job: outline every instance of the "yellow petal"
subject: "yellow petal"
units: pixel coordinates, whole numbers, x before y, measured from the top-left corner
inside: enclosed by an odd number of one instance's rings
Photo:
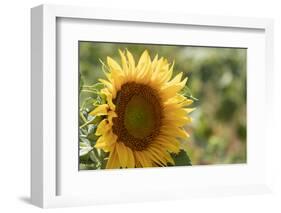
[[[189,123],[193,121],[192,120],[190,117],[184,117],[180,118],[176,118],[178,119],[170,118],[164,118],[162,121],[164,126],[165,125],[170,125],[168,124],[173,125],[179,127],[184,126],[184,125]]]
[[[174,96],[185,86],[187,79],[186,77],[182,82],[176,84],[172,84],[163,88],[161,92],[163,100],[166,100]]]
[[[106,140],[104,136],[100,136],[97,140],[95,146],[95,148],[102,149],[110,147],[109,146],[106,142]]]
[[[115,148],[110,152],[110,153],[108,161],[106,167],[106,169],[109,169],[120,168],[120,164],[119,162],[118,155]]]
[[[181,104],[179,103],[183,102],[187,100],[190,100],[192,104],[192,100],[188,99],[184,96],[180,94],[176,94],[176,95],[172,97],[164,102],[164,105],[175,104]]]
[[[123,73],[123,72],[115,70],[112,70],[110,74],[111,76],[112,81],[114,82],[115,88],[117,91],[121,89],[121,85],[122,85],[125,79],[125,77]]]
[[[113,70],[117,70],[121,71],[122,70],[119,64],[114,60],[110,57],[107,57],[107,63],[110,69]]]
[[[112,87],[112,83],[108,81],[103,79],[99,79],[99,81],[105,85],[111,92],[113,88]]]
[[[190,99],[186,99],[186,100],[180,103],[180,105],[184,107],[184,106],[188,106],[192,104],[193,102],[194,101]]]
[[[127,148],[126,146],[128,155],[127,166],[129,168],[134,168],[135,166],[135,161],[133,152],[128,146]]]
[[[90,115],[95,116],[107,115],[108,114],[108,110],[109,108],[107,104],[104,104],[100,105],[94,109],[94,110],[89,113]]]
[[[134,155],[136,160],[136,165],[139,167],[143,167],[143,163],[144,164],[142,159],[141,156],[140,156],[138,151],[134,151]]]
[[[165,135],[178,137],[184,139],[188,138],[190,137],[188,133],[183,129],[178,127],[174,127],[170,125],[166,126],[162,126],[160,132],[161,130],[161,134]]]
[[[173,110],[169,110],[166,108],[165,107],[163,111],[164,116],[168,118],[171,117],[183,117],[187,116],[189,111],[187,109],[183,108],[178,108]]]
[[[189,113],[188,114],[192,112],[197,108],[184,108],[184,110],[187,112],[185,113]]]
[[[151,79],[152,73],[151,64],[151,60],[149,55],[147,54],[146,54],[143,56],[147,58],[145,59],[145,58],[141,60],[145,60],[145,64],[139,69],[141,70],[138,70],[137,79],[140,83],[142,83],[147,84]]]
[[[145,50],[142,54],[139,60],[137,67],[138,70],[142,70],[142,68],[146,65],[147,61],[147,59],[149,56],[149,54],[147,50]]]
[[[120,50],[119,51],[119,52],[121,59],[122,66],[124,75],[126,78],[128,76],[129,68],[128,67],[127,60],[124,53]]]
[[[105,147],[109,147],[116,143],[117,139],[117,136],[111,131],[110,131],[105,134],[99,137],[95,145],[96,149],[97,148],[103,149]]]
[[[112,95],[113,100],[116,96],[117,91],[115,87],[115,83],[113,81],[112,83],[103,79],[99,79],[100,82],[104,84],[111,93]]]
[[[152,61],[154,68],[153,72],[157,74],[159,73],[162,67],[163,60],[164,60],[162,56],[160,59],[155,61],[154,59],[153,62]]]
[[[158,73],[153,76],[153,79],[154,77],[156,82],[157,80],[158,84],[160,84],[161,85],[165,83],[170,79],[172,75],[172,71],[168,69],[168,65],[167,63],[166,67],[163,68],[163,71]]]
[[[151,79],[155,81],[159,83],[157,84],[163,85],[163,83],[166,83],[171,77],[173,72],[172,69],[169,69],[169,65],[166,59],[160,58],[161,59],[157,62],[155,69],[153,67],[154,72],[152,77],[153,78]]]
[[[164,136],[162,135],[161,137],[157,138],[157,144],[159,144],[167,149],[169,152],[178,153],[180,148],[180,143],[175,137],[171,136]]]
[[[173,159],[169,153],[165,153],[165,155],[164,155],[167,161],[168,162],[173,165],[175,165],[175,163]],[[177,153],[178,153],[178,152],[177,151]]]
[[[166,71],[165,69],[165,72],[163,72],[162,76],[159,77],[158,81],[162,83],[162,84],[168,82],[171,78],[173,74],[174,63],[175,63],[174,61],[172,65],[169,70],[168,67]]]
[[[145,156],[149,156],[149,158],[159,166],[159,165],[161,166],[165,166],[166,164],[166,163],[165,159],[160,157],[158,154],[153,151],[153,149],[148,149],[147,154],[145,154]]]
[[[129,51],[128,49],[127,52],[127,56],[130,70],[131,69],[135,69],[135,61],[133,56]]]
[[[127,50],[127,59],[129,68],[128,70],[127,81],[134,81],[136,79],[135,68],[135,62],[133,57],[131,53]]]
[[[143,74],[141,81],[140,79],[140,83],[146,84],[150,84],[149,83],[151,80],[151,76],[152,72],[150,67],[149,66],[148,64],[145,72],[144,75]]]
[[[164,102],[163,106],[165,111],[171,110],[171,111],[191,105],[193,102],[193,100],[185,98],[183,99],[176,97],[172,98],[171,97],[168,101]]]
[[[173,159],[170,154],[170,152],[169,154],[166,150],[160,149],[164,147],[162,146],[158,147],[158,144],[154,144],[157,146],[153,146],[150,148],[154,148],[157,153],[158,151],[158,154],[162,156],[166,161],[167,163],[171,163],[173,165],[175,164]]]
[[[127,166],[128,154],[127,150],[125,146],[122,142],[118,142],[116,145],[116,148],[118,155],[121,167],[124,168],[128,167]]]
[[[113,125],[113,118],[118,116],[117,115],[114,111],[109,111],[108,114],[108,121],[110,125]]]
[[[134,152],[136,156],[142,167],[150,167],[152,166],[151,162],[147,160],[141,151],[136,151]]]
[[[102,120],[99,124],[95,133],[96,136],[97,134],[97,136],[105,134],[106,132],[110,130],[111,126],[108,121],[109,120],[105,119],[103,120]]]
[[[115,106],[113,102],[112,101],[113,97],[112,99],[112,94],[108,92],[104,95],[106,95],[107,103],[108,104],[110,109],[114,111],[115,110]]]
[[[193,101],[189,99],[185,99],[184,101],[178,102],[177,101],[177,100],[170,101],[170,100],[174,98],[170,98],[168,102],[165,102],[163,105],[163,110],[167,112],[170,111],[175,111],[179,109],[182,109],[183,107],[191,105],[193,102]],[[195,108],[187,108],[186,112],[187,114],[193,111],[194,109]],[[190,109],[190,111],[188,110]]]
[[[180,82],[183,74],[182,72],[178,74],[168,83],[171,84],[176,84]]]

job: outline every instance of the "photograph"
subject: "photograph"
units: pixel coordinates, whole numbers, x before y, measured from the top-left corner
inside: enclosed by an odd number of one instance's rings
[[[11,142],[11,135],[19,136],[19,146],[15,146],[15,163],[10,164],[12,151],[3,149],[7,166],[7,180],[2,181],[4,198],[23,186],[26,193],[18,194],[18,205],[13,200],[4,203],[5,209],[18,208],[25,204],[28,210],[33,205],[45,209],[78,208],[103,210],[103,205],[111,212],[132,212],[184,210],[199,212],[223,212],[227,209],[232,212],[259,210],[273,212],[280,206],[281,188],[276,181],[281,174],[279,162],[281,161],[279,137],[281,99],[277,97],[281,92],[281,73],[275,69],[276,41],[278,30],[276,24],[281,17],[276,5],[253,5],[244,1],[222,4],[210,3],[196,8],[195,2],[166,4],[151,1],[147,4],[122,4],[114,0],[116,7],[109,3],[76,5],[43,4],[36,6],[26,5],[28,16],[16,9],[15,15],[5,15],[15,23],[9,23],[9,37],[16,35],[19,39],[2,39],[7,47],[8,68],[19,72],[18,76],[4,67],[3,74],[13,76],[5,79],[5,92],[9,98],[2,98],[7,109],[3,111],[8,117],[1,120],[15,123],[24,119],[11,118],[11,113],[16,112],[22,102],[28,102],[28,113],[17,113],[20,117],[24,115],[30,124],[27,143],[22,142],[22,132],[28,125],[19,128],[15,125],[6,125],[7,129],[3,132],[7,142]],[[23,45],[29,48],[21,58],[12,44]],[[12,187],[6,182],[18,176],[19,168],[25,172],[21,181],[12,181]],[[12,169],[11,165],[17,165],[25,160],[27,165]],[[17,94],[25,89],[29,92],[27,97]],[[27,36],[18,32],[21,28],[28,31]],[[26,66],[19,66],[19,60],[27,61]],[[28,27],[20,22],[28,18]],[[24,87],[21,82],[26,78],[28,86]],[[26,157],[21,156],[27,148]],[[30,73],[22,72],[27,67]],[[14,99],[15,103],[10,103],[8,99]]]
[[[78,113],[79,123],[77,127],[78,135],[79,170],[92,170],[161,167],[214,165],[227,164],[247,164],[247,48],[197,46],[166,44],[151,44],[86,41],[79,40],[78,45],[78,53],[79,98],[79,108]]]

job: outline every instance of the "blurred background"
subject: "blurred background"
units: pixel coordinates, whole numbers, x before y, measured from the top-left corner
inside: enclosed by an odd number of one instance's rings
[[[246,163],[246,93],[246,66],[247,50],[240,48],[225,48],[160,45],[126,44],[112,43],[100,43],[79,41],[80,78],[84,85],[90,85],[98,82],[98,78],[105,78],[100,60],[106,62],[106,57],[109,56],[120,62],[118,49],[124,50],[127,49],[132,53],[137,61],[144,50],[148,50],[152,58],[157,54],[161,57],[166,57],[171,64],[175,59],[174,76],[179,72],[183,72],[188,78],[187,86],[191,89],[193,96],[199,100],[194,102],[192,106],[197,108],[191,115],[193,122],[186,129],[192,137],[186,142],[185,149],[194,165],[221,164]],[[80,104],[87,98],[87,94],[80,94]]]

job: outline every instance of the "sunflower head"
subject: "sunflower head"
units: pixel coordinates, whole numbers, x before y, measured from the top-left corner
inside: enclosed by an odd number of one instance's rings
[[[173,74],[173,63],[171,66],[166,59],[160,58],[156,55],[152,61],[146,49],[142,54],[137,64],[131,53],[127,50],[126,52],[119,51],[121,61],[121,65],[111,58],[107,56],[107,71],[105,71],[106,79],[99,79],[105,85],[101,91],[106,97],[106,103],[95,108],[90,114],[96,116],[102,116],[102,119],[98,126],[95,134],[99,137],[96,143],[95,147],[110,153],[109,155],[106,168],[123,168],[146,167],[174,165],[175,163],[171,155],[173,153],[178,154],[181,147],[179,142],[189,137],[188,133],[185,131],[184,126],[192,121],[188,114],[193,110],[191,108],[187,108],[193,101],[180,94],[186,83],[187,78],[182,79],[183,72],[178,74],[172,78]]]

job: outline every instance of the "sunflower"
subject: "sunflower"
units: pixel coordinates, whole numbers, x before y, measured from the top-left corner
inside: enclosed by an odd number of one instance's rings
[[[188,114],[194,109],[188,107],[193,101],[179,93],[185,86],[187,78],[182,79],[183,73],[179,73],[172,79],[174,63],[170,65],[167,60],[156,55],[152,61],[147,50],[143,52],[137,64],[129,51],[123,52],[119,50],[121,61],[121,65],[111,58],[107,57],[106,73],[107,80],[103,79],[98,79],[105,87],[100,91],[106,98],[106,102],[96,107],[90,114],[93,116],[101,116],[102,119],[98,126],[95,134],[99,137],[94,147],[109,153],[106,168],[124,168],[147,167],[174,165],[175,163],[171,155],[173,153],[179,153],[181,145],[180,141],[190,137],[183,127],[192,121]]]

